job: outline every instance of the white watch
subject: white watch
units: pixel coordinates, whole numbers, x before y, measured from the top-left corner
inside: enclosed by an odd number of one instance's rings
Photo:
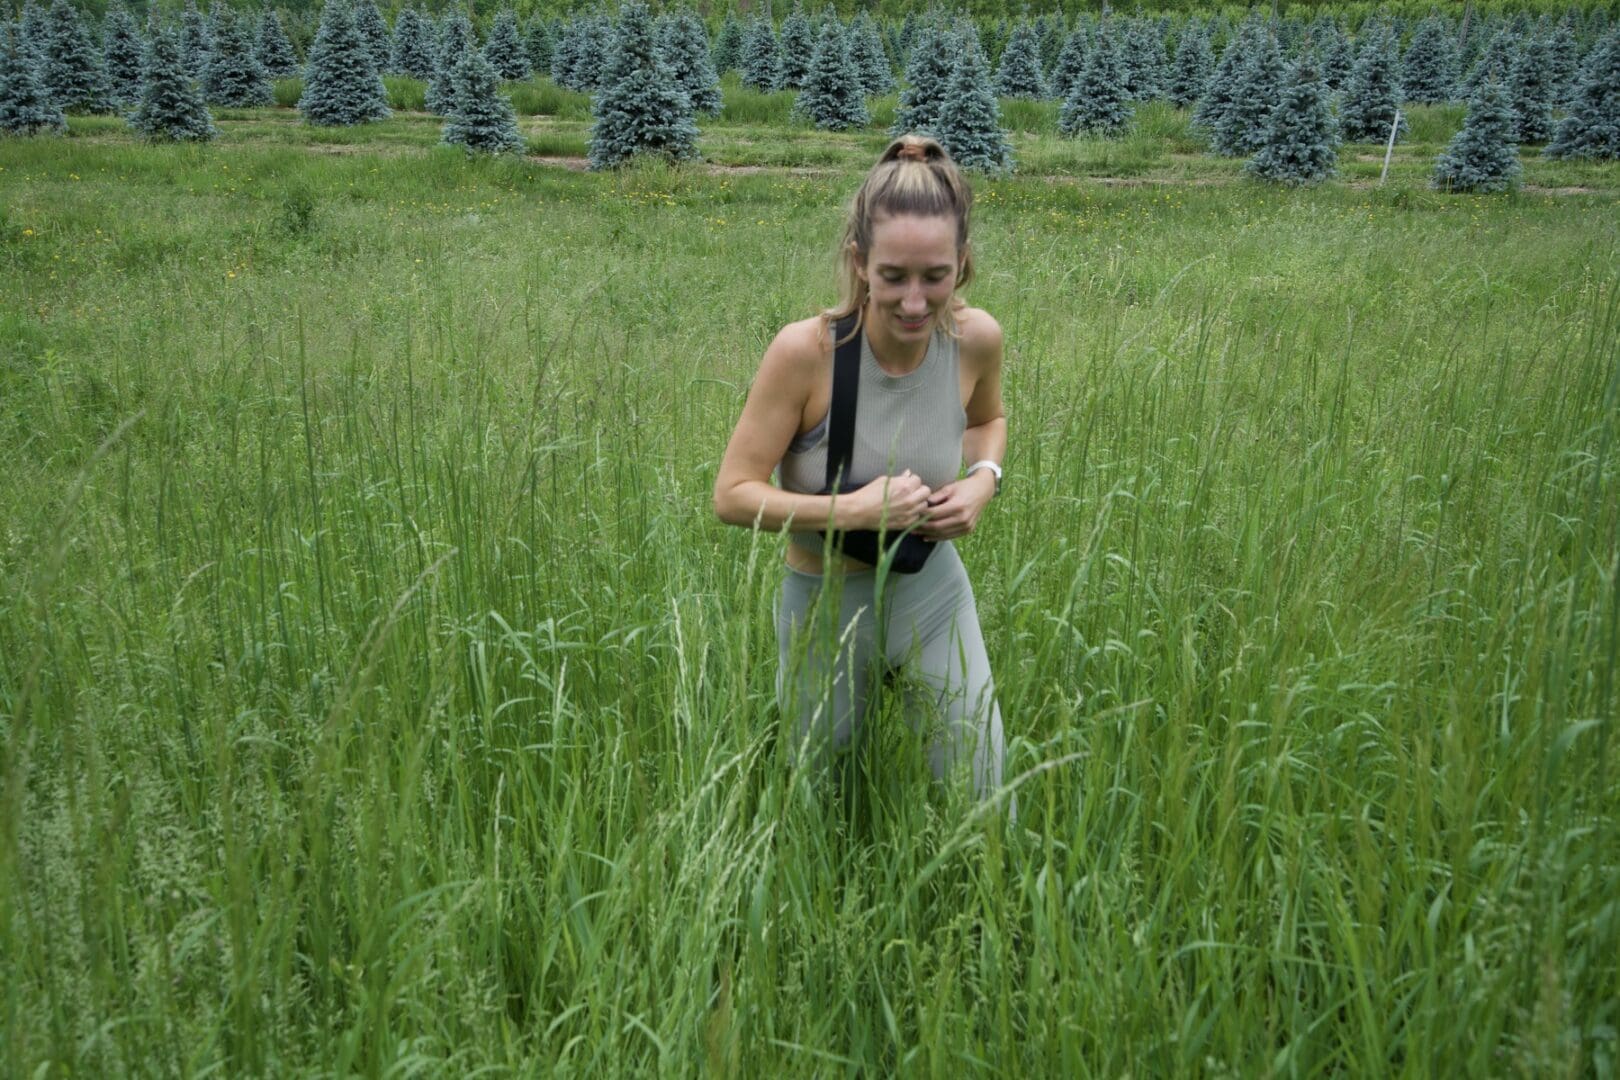
[[[964,476],[970,476],[981,468],[991,470],[995,480],[995,487],[993,495],[999,495],[1001,489],[1003,472],[1002,467],[994,461],[988,459],[984,459],[974,463],[967,468]]]

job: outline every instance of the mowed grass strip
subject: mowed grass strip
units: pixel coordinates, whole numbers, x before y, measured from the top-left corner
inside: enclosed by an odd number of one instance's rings
[[[1619,1022],[1615,771],[1618,331],[1613,167],[1589,197],[1442,198],[1408,172],[1383,187],[979,182],[972,300],[1007,329],[1008,484],[977,536],[964,543],[1006,718],[1017,826],[929,786],[921,747],[889,709],[872,718],[861,778],[840,800],[786,767],[775,705],[773,604],[783,540],[717,525],[708,508],[713,473],[761,352],[776,328],[829,302],[839,213],[881,135],[856,135],[822,171],[721,174],[647,166],[602,176],[433,148],[433,123],[403,116],[315,153],[303,128],[181,149],[96,137],[0,143],[0,507],[0,975],[6,1051],[22,1072],[512,1070],[807,1073],[1601,1072]]]

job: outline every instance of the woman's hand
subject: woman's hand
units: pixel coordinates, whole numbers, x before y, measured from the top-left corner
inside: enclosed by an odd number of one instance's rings
[[[995,493],[995,477],[987,470],[982,470],[935,490],[929,502],[925,521],[915,532],[929,540],[948,540],[970,535],[974,530],[980,515]]]
[[[921,523],[929,513],[930,500],[937,496],[908,468],[896,476],[882,476],[852,492],[839,496],[834,502],[834,514],[840,528],[901,531]]]

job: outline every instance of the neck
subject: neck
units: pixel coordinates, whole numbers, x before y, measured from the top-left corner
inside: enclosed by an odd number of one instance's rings
[[[926,338],[912,342],[895,340],[893,329],[876,316],[869,305],[863,316],[863,332],[880,367],[892,374],[907,374],[920,366],[925,358],[932,333]]]

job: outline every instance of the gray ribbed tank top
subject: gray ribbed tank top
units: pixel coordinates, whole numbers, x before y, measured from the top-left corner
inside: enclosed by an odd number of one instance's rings
[[[895,475],[908,468],[932,489],[955,480],[962,465],[962,441],[967,419],[961,402],[958,341],[936,326],[920,366],[907,374],[894,376],[881,369],[863,331],[862,337],[858,403],[849,478],[854,486],[864,485],[882,475]],[[778,478],[783,491],[816,494],[825,488],[829,421],[827,415],[811,430],[794,438],[778,467]],[[820,553],[823,546],[819,533],[794,531],[792,541]]]

